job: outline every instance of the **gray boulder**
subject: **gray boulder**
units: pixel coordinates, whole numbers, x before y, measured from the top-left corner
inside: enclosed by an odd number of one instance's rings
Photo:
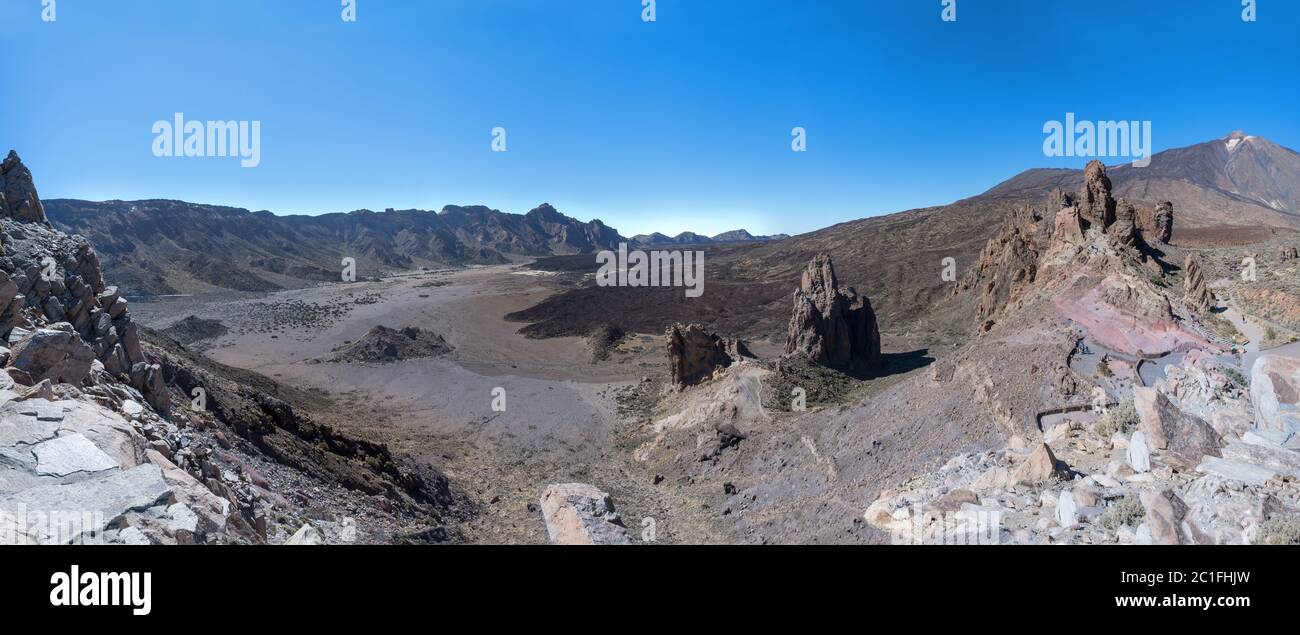
[[[12,347],[10,365],[27,373],[33,382],[49,379],[58,382],[79,385],[88,377],[95,357],[93,351],[67,323],[59,323],[47,328],[38,329],[26,335]]]
[[[542,494],[540,504],[549,537],[554,544],[570,545],[629,544],[627,532],[614,508],[608,494],[591,485],[578,483],[567,483],[549,485]]]
[[[170,498],[170,490],[163,478],[161,470],[154,464],[143,464],[126,471],[113,471],[102,477],[65,484],[46,485],[25,489],[0,500],[0,513],[7,512],[13,517],[50,518],[64,510],[77,510],[81,524],[76,535],[51,536],[40,532],[36,535],[26,532],[29,538],[41,543],[52,542],[66,543],[79,539],[83,533],[99,533],[129,512],[144,510]]]

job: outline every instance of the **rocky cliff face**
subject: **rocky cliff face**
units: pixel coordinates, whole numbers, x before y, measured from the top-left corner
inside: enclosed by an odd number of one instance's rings
[[[875,314],[867,297],[861,296],[851,287],[845,290],[839,289],[831,257],[821,253],[810,261],[802,276],[800,287],[793,295],[793,312],[788,328],[785,354],[804,356],[817,363],[855,371],[864,371],[878,368],[881,363],[880,337]]]

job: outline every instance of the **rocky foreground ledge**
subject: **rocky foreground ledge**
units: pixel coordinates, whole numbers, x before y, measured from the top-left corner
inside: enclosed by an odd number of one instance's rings
[[[161,335],[146,343],[123,297],[104,280],[96,253],[86,239],[56,231],[47,222],[29,170],[12,151],[0,166],[0,337],[8,346],[0,348],[0,544],[98,543],[123,544],[383,542],[399,541],[438,542],[453,538],[439,519],[454,507],[455,499],[445,478],[430,469],[399,461],[383,446],[348,437],[316,423],[288,403],[307,399],[259,376],[213,364]]]

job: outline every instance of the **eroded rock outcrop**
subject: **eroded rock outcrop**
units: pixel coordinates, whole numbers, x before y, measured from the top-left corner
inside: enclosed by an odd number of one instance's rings
[[[46,224],[30,173],[12,151],[4,163],[6,212],[0,223],[4,236],[4,255],[0,263],[0,300],[5,304],[0,313],[0,335],[16,346],[34,333],[35,345],[24,345],[25,356],[12,358],[11,363],[36,364],[37,372],[31,379],[57,378],[46,373],[52,366],[59,366],[57,380],[77,386],[90,376],[80,369],[96,360],[111,377],[120,378],[142,392],[154,407],[166,412],[171,403],[155,364],[146,359],[140,344],[137,327],[127,309],[129,303],[104,281],[97,254],[84,238],[61,233]],[[90,362],[85,361],[85,351],[70,340],[79,339],[92,353]],[[53,360],[61,355],[64,361]],[[65,335],[44,332],[57,331]]]
[[[43,223],[47,222],[43,207],[35,189],[31,173],[21,160],[15,151],[11,150],[0,166],[0,216],[11,218],[21,221]]]
[[[67,322],[61,322],[46,328],[39,328],[22,334],[12,346],[9,366],[24,371],[33,384],[48,379],[58,383],[80,385],[89,377],[95,357],[92,351]]]
[[[1184,270],[1186,275],[1184,282],[1185,299],[1188,304],[1199,312],[1206,313],[1211,312],[1216,305],[1214,297],[1207,286],[1198,263],[1192,255],[1188,254],[1184,263]]]
[[[788,328],[785,352],[787,356],[802,355],[817,363],[848,370],[863,371],[879,368],[881,364],[880,337],[875,314],[867,297],[861,296],[851,287],[845,290],[839,288],[830,255],[820,254],[811,260],[803,273],[800,287],[793,295],[794,309]]]
[[[1138,207],[1138,214],[1136,220],[1137,229],[1149,245],[1157,245],[1167,244],[1172,236],[1174,217],[1174,210],[1172,202],[1164,201],[1153,207],[1149,206]]]
[[[1096,225],[1099,229],[1106,230],[1116,221],[1116,208],[1117,204],[1111,193],[1111,183],[1106,173],[1104,164],[1097,160],[1092,160],[1086,166],[1084,172],[1084,181],[1079,192],[1076,204],[1079,209],[1080,215],[1092,225]]]
[[[710,377],[717,369],[727,367],[745,357],[754,357],[740,340],[722,338],[708,331],[703,325],[677,323],[666,329],[665,344],[671,384],[679,388],[698,383]]]

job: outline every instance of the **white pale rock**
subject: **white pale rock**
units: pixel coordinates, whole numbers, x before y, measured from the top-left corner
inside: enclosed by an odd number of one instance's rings
[[[62,421],[65,417],[64,411],[62,407],[48,402],[38,401],[26,401],[21,403],[16,407],[16,411],[19,415],[36,418],[37,421],[50,422],[57,422]]]
[[[319,533],[317,529],[309,524],[305,524],[283,544],[288,545],[315,545],[319,544]]]
[[[142,413],[143,411],[143,406],[136,401],[128,399],[122,402],[122,411],[128,416],[133,417]]]
[[[1137,529],[1133,540],[1133,544],[1142,545],[1152,545],[1152,539],[1150,529],[1147,524],[1143,523]]]
[[[1265,466],[1208,456],[1196,468],[1198,472],[1217,475],[1225,478],[1239,481],[1252,485],[1261,485],[1276,476],[1276,472]]]
[[[1117,488],[1121,486],[1120,482],[1114,478],[1104,474],[1096,474],[1092,476],[1098,485],[1107,488]]]
[[[1062,440],[1068,439],[1071,431],[1069,421],[1058,424],[1048,429],[1044,434],[1044,442],[1050,446],[1059,444]]]
[[[146,546],[152,544],[141,530],[135,527],[127,527],[120,532],[118,536],[119,541],[127,545]]]
[[[192,534],[196,532],[198,527],[199,521],[197,514],[182,503],[177,503],[170,505],[167,509],[167,514],[171,517],[167,524],[169,530],[173,532],[182,531],[186,531]]]
[[[73,434],[49,440],[36,445],[31,450],[37,461],[36,473],[41,475],[64,476],[78,472],[96,472],[119,467],[118,463],[82,434]]]
[[[1058,499],[1056,510],[1056,514],[1057,520],[1061,527],[1068,528],[1075,526],[1078,522],[1078,515],[1076,502],[1073,493],[1068,490],[1063,490]]]
[[[1127,453],[1127,460],[1130,467],[1137,473],[1144,473],[1150,471],[1150,454],[1144,433],[1140,430],[1134,432],[1129,442]]]
[[[68,484],[55,484],[29,488],[0,499],[0,509],[25,509],[30,516],[39,513],[49,514],[64,510],[77,510],[96,522],[79,528],[85,532],[96,532],[113,525],[129,511],[139,511],[153,506],[171,494],[159,468],[149,463],[123,471],[112,471],[103,476]],[[67,543],[78,536],[60,534],[45,535],[42,530],[36,540],[42,543],[55,541]]]

